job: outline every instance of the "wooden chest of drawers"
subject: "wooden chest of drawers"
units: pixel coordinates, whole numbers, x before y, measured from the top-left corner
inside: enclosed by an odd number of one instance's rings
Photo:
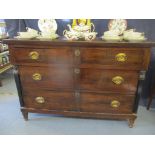
[[[125,42],[119,43],[108,43],[101,41],[84,42],[80,41],[74,41],[70,42],[61,40],[53,41],[23,40],[17,40],[13,39],[3,41],[8,44],[10,49],[11,61],[15,66],[15,77],[19,95],[21,106],[21,110],[25,119],[28,120],[28,112],[61,114],[67,116],[90,117],[95,118],[118,119],[125,119],[129,121],[129,126],[132,127],[135,119],[138,106],[138,100],[140,92],[140,88],[139,86],[144,77],[149,63],[151,46],[155,46],[153,42],[137,43],[129,43]]]

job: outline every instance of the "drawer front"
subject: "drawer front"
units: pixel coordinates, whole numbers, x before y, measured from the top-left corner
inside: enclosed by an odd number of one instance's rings
[[[47,67],[24,67],[20,66],[19,69],[20,77],[23,87],[28,87],[32,88],[34,87],[38,87],[42,89],[56,90],[57,89],[73,89],[74,85],[73,85],[74,83],[73,78],[73,74],[71,69],[66,67],[53,67],[55,68]]]
[[[129,71],[113,70],[109,70],[91,69],[82,69],[84,68],[80,69],[79,82],[79,89],[83,90],[98,91],[108,91],[112,92],[131,93],[135,93],[137,88],[137,84],[139,75],[137,71]]]
[[[145,58],[144,60],[145,53],[145,49],[135,48],[82,48],[80,49],[81,53],[81,63],[83,66],[92,65],[92,67],[98,67],[99,65],[108,66],[119,67],[123,67],[127,69],[126,67],[130,68],[134,67],[133,68],[139,67],[139,68],[143,67],[144,62]]]
[[[13,52],[10,54],[13,56],[13,60],[14,60],[16,64],[25,64],[23,63],[37,64],[41,65],[42,64],[55,64],[60,65],[58,64],[68,65],[72,65],[73,63],[73,53],[70,48],[64,47],[60,47],[55,48],[44,49],[32,48],[15,48]]]
[[[134,104],[134,100],[135,96],[125,95],[118,95],[110,93],[111,94],[104,94],[86,93],[81,93],[80,96],[81,101],[80,106],[80,111],[84,112],[88,112],[105,113],[123,113],[125,114],[132,113]]]
[[[75,94],[71,92],[64,92],[46,91],[41,91],[30,89],[24,89],[23,97],[24,101],[25,107],[30,108],[42,109],[57,110],[66,111],[64,110],[72,111],[76,110],[76,104],[74,100],[74,98]]]

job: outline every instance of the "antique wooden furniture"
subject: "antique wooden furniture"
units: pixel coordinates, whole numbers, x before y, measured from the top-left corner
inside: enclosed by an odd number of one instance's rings
[[[145,77],[145,73],[148,67],[150,56],[150,47],[155,45],[153,42],[134,43],[122,42],[111,43],[98,40],[90,42],[84,41],[73,41],[57,40],[53,41],[37,40],[22,40],[11,39],[3,41],[8,44],[11,56],[11,61],[15,66],[15,77],[19,95],[21,106],[21,110],[26,121],[28,118],[28,112],[39,113],[46,113],[61,114],[67,116],[89,117],[94,118],[119,119],[124,119],[129,121],[129,127],[132,127],[137,116],[138,100],[140,92],[140,84]]]
[[[7,71],[13,67],[10,63],[9,60],[9,53],[7,45],[3,44],[2,43],[2,39],[0,39],[0,74],[1,74]],[[0,78],[0,86],[2,86],[2,83]]]

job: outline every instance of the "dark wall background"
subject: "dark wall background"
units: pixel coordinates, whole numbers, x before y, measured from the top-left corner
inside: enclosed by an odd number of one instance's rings
[[[138,31],[145,32],[146,37],[150,40],[155,41],[155,19],[129,19],[127,20],[128,24],[128,29],[133,28],[134,28]],[[18,31],[25,31],[25,27],[28,27],[33,28],[37,30],[39,30],[37,25],[38,19],[23,19],[25,20],[19,19],[9,19],[5,20],[10,37],[14,37]],[[151,87],[155,84],[154,80],[155,78],[154,70],[155,66],[155,48],[153,48],[151,54],[151,60],[148,72],[147,73],[146,78],[143,85],[143,89],[142,91],[141,98],[143,102],[140,102],[145,105],[146,105],[148,100],[148,96],[150,92]],[[104,31],[108,30],[108,24],[109,20],[107,19],[92,19],[92,21],[95,25],[97,33],[98,31],[98,36],[100,36],[102,35]],[[56,19],[56,20],[58,24],[58,28],[57,32],[61,37],[63,34],[63,30],[68,28],[67,25],[72,23],[72,20],[68,19]]]

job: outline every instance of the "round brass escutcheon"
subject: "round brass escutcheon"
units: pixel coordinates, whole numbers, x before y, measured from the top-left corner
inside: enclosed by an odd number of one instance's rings
[[[112,78],[112,82],[116,84],[117,85],[119,85],[123,83],[124,81],[123,77],[119,76],[116,76]]]
[[[111,101],[111,104],[110,104],[112,108],[118,108],[120,106],[120,102],[116,100]]]
[[[36,102],[41,104],[44,103],[45,103],[45,101],[44,97],[38,96],[40,97],[36,97],[35,100]]]
[[[80,50],[78,49],[76,49],[74,53],[75,53],[75,56],[78,56],[76,57],[80,56]]]
[[[75,74],[79,74],[80,73],[80,69],[79,68],[75,68],[74,70]]]
[[[33,80],[38,81],[42,79],[42,78],[41,74],[37,73],[34,73],[32,76]]]
[[[127,59],[127,57],[125,53],[118,53],[115,57],[118,62],[125,62]]]
[[[35,51],[33,51],[29,53],[29,55],[30,59],[35,60],[39,59],[39,53]]]

